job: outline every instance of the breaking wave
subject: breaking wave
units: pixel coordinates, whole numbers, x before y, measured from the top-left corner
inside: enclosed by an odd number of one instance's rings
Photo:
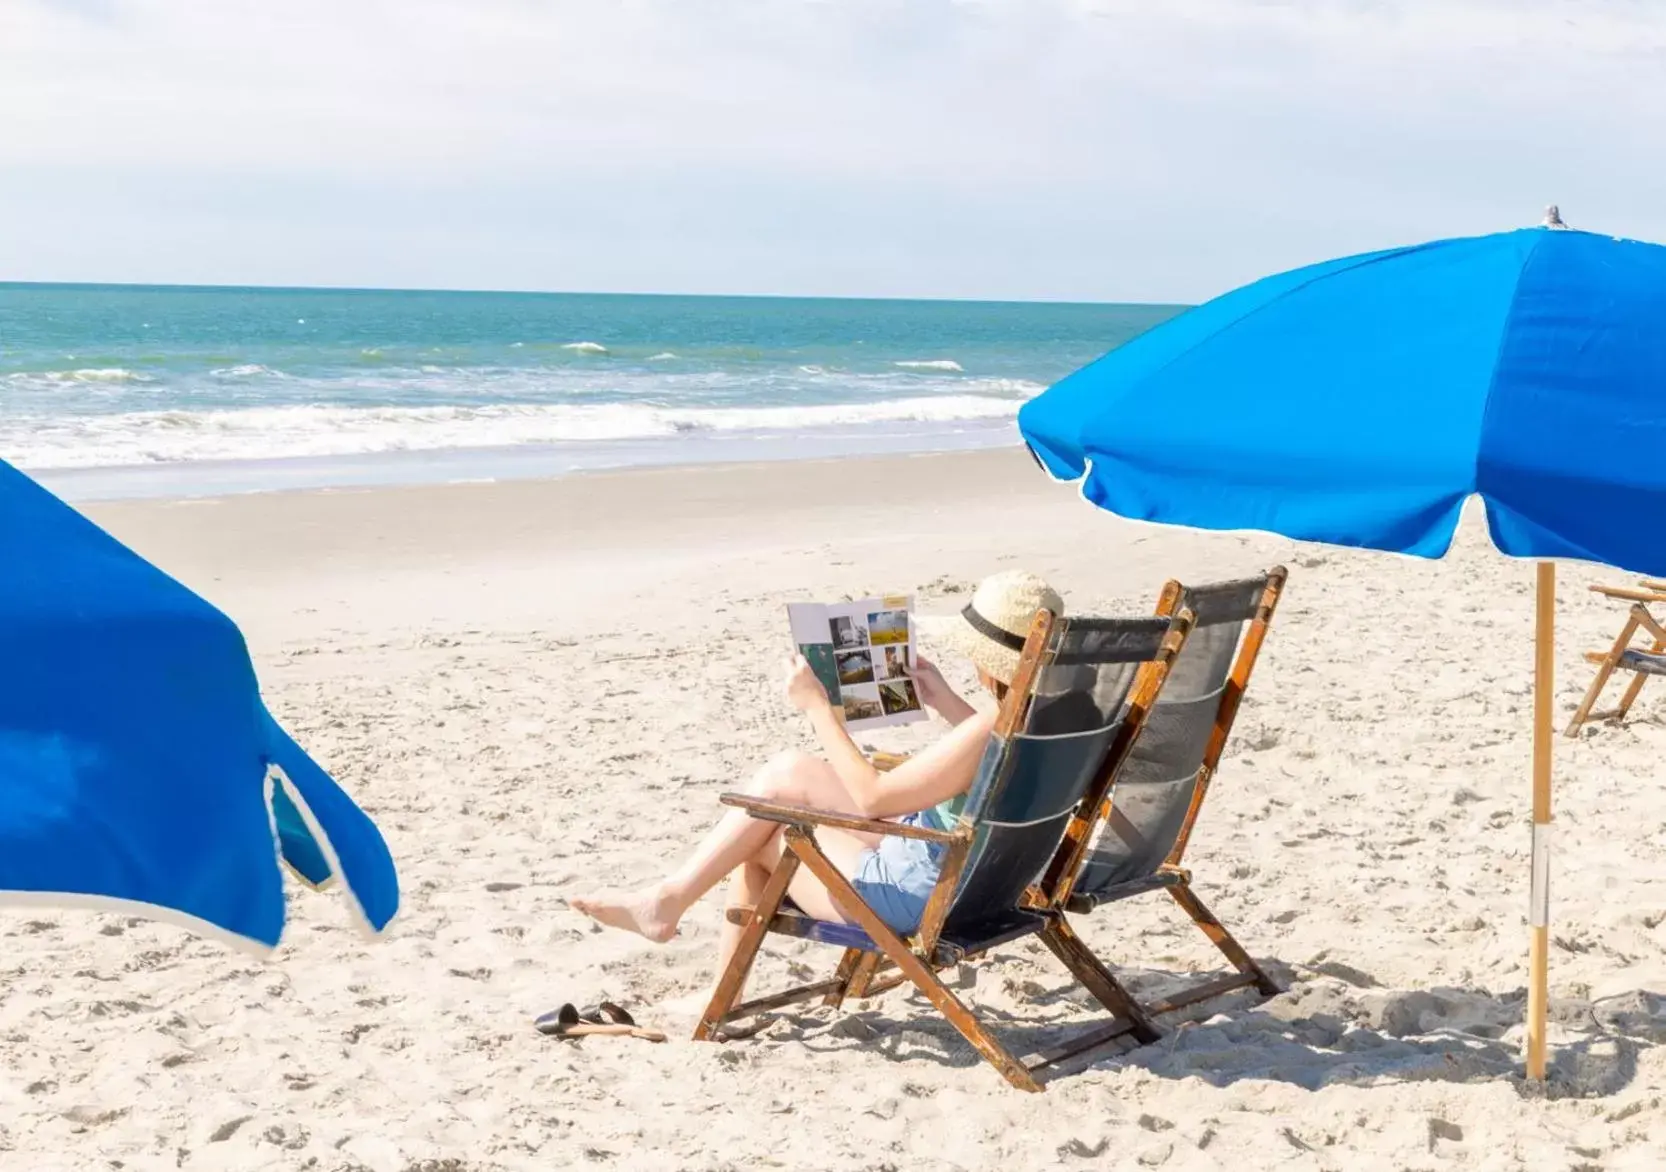
[[[1037,385],[1019,382],[1023,393],[935,395],[868,402],[786,406],[676,407],[628,403],[582,404],[510,404],[378,407],[302,405],[196,411],[174,410],[83,416],[0,425],[0,458],[35,469],[138,465],[204,460],[237,460],[642,439],[705,431],[787,432],[870,423],[943,423],[1010,418]]]
[[[4,382],[15,386],[44,388],[69,384],[114,384],[151,382],[153,378],[143,373],[119,367],[17,372],[4,376]]]
[[[287,377],[283,372],[260,364],[251,363],[222,368],[217,368],[210,371],[213,376],[226,379],[260,377],[283,378]]]
[[[940,371],[944,372],[963,373],[963,367],[957,362],[951,359],[934,359],[932,360],[903,360],[894,362],[893,365],[899,368]]]

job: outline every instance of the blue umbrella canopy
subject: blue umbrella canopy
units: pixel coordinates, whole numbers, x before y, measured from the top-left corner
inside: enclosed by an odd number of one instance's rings
[[[1536,228],[1399,248],[1336,260],[1265,278],[1170,320],[1063,380],[1020,410],[1019,425],[1033,452],[1056,477],[1081,481],[1087,499],[1121,516],[1212,529],[1258,529],[1321,542],[1439,557],[1448,548],[1468,497],[1483,499],[1493,541],[1506,555],[1585,559],[1652,574],[1666,570],[1666,354],[1666,247],[1568,230]]]
[[[1507,555],[1540,559],[1537,578],[1531,926],[1527,1072],[1534,1080],[1545,1077],[1555,558],[1581,559],[1666,576],[1666,291],[1666,246],[1567,230],[1552,207],[1542,228],[1440,241],[1339,259],[1265,278],[1171,319],[1060,382],[1020,409],[1019,428],[1040,463],[1059,479],[1078,480],[1085,498],[1124,517],[1200,528],[1265,530],[1298,539],[1437,557],[1449,549],[1466,500],[1482,499],[1493,543]]]
[[[277,946],[285,917],[280,856],[313,887],[341,880],[351,905],[373,931],[383,929],[398,909],[395,864],[376,826],[273,720],[261,699],[242,635],[230,619],[16,470],[0,462],[0,903],[66,903],[152,915],[263,949]]]

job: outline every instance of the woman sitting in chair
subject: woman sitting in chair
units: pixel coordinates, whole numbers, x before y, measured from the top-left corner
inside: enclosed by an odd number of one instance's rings
[[[761,799],[947,830],[947,812],[970,789],[996,718],[995,711],[980,712],[951,689],[935,666],[919,656],[911,674],[921,701],[952,727],[942,738],[886,773],[875,768],[852,740],[808,664],[799,656],[790,665],[787,683],[788,702],[807,715],[824,756],[789,750],[775,757],[754,776],[746,792]],[[672,938],[684,913],[726,875],[732,874],[730,906],[754,907],[784,851],[780,825],[734,809],[725,814],[685,861],[660,882],[629,894],[574,897],[569,905],[605,925],[625,929],[662,944]],[[999,701],[1015,671],[1030,623],[1039,608],[1062,613],[1062,598],[1037,576],[1013,570],[985,578],[960,616],[921,621],[930,638],[965,654],[976,668],[981,682]],[[886,924],[904,935],[916,929],[939,874],[941,846],[919,840],[822,827],[815,836],[822,850]],[[845,919],[819,880],[802,868],[794,877],[788,892],[799,909],[815,918],[838,922]],[[742,929],[725,921],[717,972],[726,970]]]

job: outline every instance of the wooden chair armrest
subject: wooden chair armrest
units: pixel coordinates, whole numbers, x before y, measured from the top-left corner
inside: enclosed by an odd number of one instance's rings
[[[746,810],[752,817],[803,827],[825,826],[868,833],[916,839],[947,844],[958,841],[960,836],[955,833],[876,819],[871,819],[791,804],[775,802],[735,793],[723,794],[721,800],[724,804]]]
[[[1666,581],[1662,581],[1647,578],[1640,580],[1640,586],[1644,589],[1666,592]]]
[[[1600,584],[1593,584],[1588,588],[1592,591],[1614,599],[1642,603],[1666,603],[1666,592],[1608,586]]]
[[[896,768],[904,763],[909,759],[909,755],[886,752],[876,750],[868,755],[868,759],[875,769],[881,772],[887,772]]]

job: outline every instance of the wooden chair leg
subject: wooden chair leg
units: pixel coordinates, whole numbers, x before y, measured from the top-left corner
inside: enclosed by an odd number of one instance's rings
[[[741,934],[734,955],[721,977],[693,1035],[695,1041],[710,1040],[726,1018],[743,990],[758,950],[795,874],[800,861],[797,856],[785,852],[766,883],[760,898]]]
[[[853,998],[860,999],[867,995],[870,986],[883,961],[881,954],[855,949],[847,949],[834,979],[840,982],[839,987],[824,998],[823,1005],[827,1007],[838,1008],[847,1000]]]
[[[1602,692],[1619,662],[1620,657],[1628,646],[1639,622],[1633,614],[1622,629],[1619,636],[1600,665],[1596,674],[1582,701],[1564,732],[1564,736],[1574,736],[1583,723],[1589,718]],[[1635,700],[1635,693],[1629,689],[1627,695]],[[1637,688],[1639,682],[1633,681],[1633,689]]]
[[[869,988],[879,970],[883,960],[879,953],[865,953],[851,977],[846,996],[860,999],[868,994]]]
[[[1630,708],[1638,697],[1647,679],[1647,675],[1642,672],[1637,672],[1621,699],[1620,704],[1613,716],[1615,724],[1623,721]],[[1662,649],[1657,643],[1651,653],[1658,654]]]
[[[1277,985],[1198,898],[1187,883],[1166,888],[1176,902],[1184,909],[1194,922],[1240,973],[1252,978],[1256,988],[1266,996],[1273,996],[1282,991]]]
[[[1032,1074],[995,1039],[926,964],[876,915],[808,835],[794,826],[785,830],[786,845],[824,885],[836,906],[847,919],[859,925],[967,1041],[1016,1088],[1037,1092],[1043,1089]]]
[[[1637,698],[1647,678],[1645,673],[1634,673],[1633,679],[1623,694],[1619,705],[1611,716],[1611,720],[1617,724],[1624,720],[1630,708]]]
[[[854,948],[846,948],[835,974],[834,980],[838,983],[836,988],[825,996],[823,1003],[824,1007],[836,1008],[840,1007],[848,994],[854,977],[866,954],[862,950]]]
[[[1042,940],[1072,974],[1113,1016],[1131,1023],[1133,1037],[1143,1045],[1155,1041],[1161,1036],[1158,1029],[1136,1000],[1075,934],[1061,915],[1049,917],[1048,927],[1042,931]]]
[[[894,971],[894,966],[890,966],[891,971],[886,975],[889,962],[882,959],[875,969],[875,975],[869,981],[860,994],[852,994],[872,999],[908,982],[906,977]]]
[[[1565,730],[1564,735],[1570,737],[1576,735],[1580,727],[1590,716],[1601,694],[1617,665],[1617,656],[1611,652],[1601,663],[1591,684]]]

